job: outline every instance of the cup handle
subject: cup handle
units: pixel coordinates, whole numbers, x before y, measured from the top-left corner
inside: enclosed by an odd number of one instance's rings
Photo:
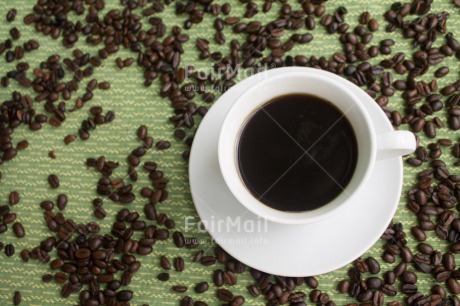
[[[399,157],[409,154],[415,151],[416,147],[416,142],[415,135],[408,131],[393,131],[381,133],[377,135],[377,155],[376,159],[379,160],[390,159],[388,158]]]

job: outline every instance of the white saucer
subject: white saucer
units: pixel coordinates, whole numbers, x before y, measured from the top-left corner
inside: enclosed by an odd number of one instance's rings
[[[254,268],[271,274],[287,276],[309,276],[323,274],[342,267],[360,256],[376,242],[389,224],[397,208],[401,192],[403,173],[402,159],[400,157],[376,162],[375,169],[366,185],[353,203],[342,212],[323,221],[304,225],[285,225],[264,220],[253,214],[238,202],[227,187],[219,169],[217,150],[218,137],[224,117],[234,101],[247,89],[264,77],[268,77],[288,71],[301,71],[307,68],[290,67],[269,70],[261,75],[255,75],[242,81],[223,94],[203,119],[195,135],[189,163],[189,171],[191,191],[195,206],[202,221],[208,231],[220,246],[236,259]],[[338,76],[332,76],[352,89],[364,103],[374,123],[377,133],[394,130],[377,103],[357,86]],[[326,74],[322,70],[317,70],[317,74]]]

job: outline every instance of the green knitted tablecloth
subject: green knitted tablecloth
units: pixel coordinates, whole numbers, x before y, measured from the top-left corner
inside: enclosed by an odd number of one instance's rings
[[[149,88],[143,86],[142,70],[135,65],[122,70],[116,67],[115,58],[133,56],[128,50],[122,50],[104,61],[102,66],[95,69],[94,77],[101,81],[109,81],[112,87],[107,91],[96,90],[94,99],[81,110],[70,114],[61,127],[53,128],[47,124],[38,132],[32,132],[23,127],[16,129],[14,136],[14,142],[29,139],[30,146],[13,160],[0,166],[3,176],[0,185],[0,203],[6,203],[9,192],[17,189],[21,196],[21,202],[11,210],[18,213],[18,220],[24,224],[28,235],[22,239],[15,239],[11,229],[0,237],[2,243],[14,243],[17,254],[10,258],[5,257],[4,252],[0,252],[0,305],[11,305],[13,291],[22,292],[23,305],[75,305],[77,301],[76,293],[67,299],[59,297],[60,287],[54,283],[43,283],[40,276],[50,272],[48,265],[32,261],[24,264],[18,255],[23,248],[31,249],[50,234],[43,219],[43,212],[39,206],[41,201],[54,198],[60,193],[66,193],[70,200],[64,215],[83,223],[94,220],[91,201],[95,196],[95,184],[100,176],[94,171],[88,170],[84,163],[87,157],[105,155],[107,159],[121,162],[121,169],[126,169],[126,155],[139,145],[134,133],[140,124],[147,125],[150,133],[156,140],[163,139],[172,141],[172,148],[164,151],[151,150],[143,160],[156,160],[171,182],[169,186],[170,197],[166,202],[159,204],[159,209],[174,219],[179,229],[184,229],[184,217],[191,215],[197,217],[191,198],[188,181],[187,164],[180,156],[187,146],[173,138],[173,127],[167,119],[172,113],[169,100],[160,98],[158,81]],[[136,293],[132,305],[176,305],[183,294],[173,293],[170,286],[178,283],[191,286],[200,281],[212,282],[212,271],[218,267],[204,267],[191,261],[196,250],[178,249],[169,241],[156,243],[153,254],[137,258],[142,262],[142,267],[128,287]],[[8,38],[11,26],[17,26],[21,31],[20,43],[33,38],[40,42],[39,50],[25,54],[25,60],[35,67],[53,53],[70,54],[61,43],[36,32],[33,26],[25,26],[22,21],[23,17],[30,12],[36,1],[28,0],[2,0],[0,4],[0,36],[2,40]],[[374,43],[389,36],[384,30],[383,13],[392,4],[393,0],[339,0],[326,3],[329,13],[335,7],[343,5],[349,10],[346,19],[352,27],[356,25],[359,14],[367,9],[379,21],[381,29],[374,34]],[[105,111],[112,110],[117,114],[114,122],[100,127],[92,133],[88,142],[79,140],[66,147],[62,140],[65,135],[76,133],[83,119],[87,118],[90,105],[101,105]],[[328,35],[321,26],[313,31],[314,40],[308,44],[295,46],[289,54],[320,55],[329,56],[340,50],[338,35]],[[194,26],[188,33],[191,38],[186,44],[182,64],[193,64],[197,68],[210,68],[211,61],[198,60],[198,53],[194,46],[197,37],[206,37],[213,42],[212,16],[207,15],[203,23]],[[319,289],[328,293],[336,305],[343,305],[354,300],[336,291],[337,282],[346,277],[347,266],[319,277],[320,284]],[[182,255],[186,261],[186,269],[183,273],[171,272],[171,281],[163,283],[155,278],[160,272],[159,256],[166,253],[171,258]],[[449,11],[452,17],[448,20],[448,29],[460,37],[458,10],[450,0],[434,1],[432,12]],[[231,288],[233,293],[245,296],[248,305],[264,305],[263,296],[256,299],[248,296],[246,288],[253,281],[248,271],[238,277],[238,284]],[[394,220],[402,223],[407,231],[415,224],[415,216],[406,209],[404,195]],[[452,73],[438,81],[440,88],[457,79],[459,63],[452,57],[445,60],[441,65],[450,67]],[[109,216],[100,222],[103,232],[110,230],[114,214],[120,209],[120,205],[107,202],[104,206]],[[175,23],[182,24],[186,17],[175,17],[173,4],[161,14],[169,29]],[[399,31],[389,35],[397,42],[392,52],[402,51],[411,52],[409,40],[403,40]],[[416,170],[405,165],[403,194],[414,184]],[[199,296],[189,289],[188,294],[216,306],[215,289],[212,285],[211,290]],[[418,287],[426,294],[433,283],[429,276],[419,274]],[[52,173],[58,174],[62,186],[56,190],[49,189],[46,178]],[[273,20],[281,4],[277,2],[268,14],[258,13],[255,18],[261,20]],[[194,233],[187,235],[207,239],[208,243],[199,246],[209,254],[213,252],[209,234]],[[19,88],[15,83],[6,88],[0,88],[0,101],[10,99],[12,91]],[[238,0],[227,0],[233,4],[231,15],[242,16],[245,10]],[[442,127],[438,132],[438,138],[449,138],[456,141],[458,134]],[[381,257],[383,243],[379,242],[363,256]],[[429,232],[427,241],[445,252],[446,245]],[[11,25],[5,21],[6,11],[15,7],[19,14]],[[401,109],[402,101],[398,94],[390,99],[390,108]],[[0,71],[1,76],[13,68],[16,62],[7,64],[2,60]],[[94,53],[97,49],[84,43],[84,38],[77,45],[81,50]],[[145,201],[139,197],[131,206],[141,212]],[[139,177],[138,186],[149,186],[148,178],[143,172]],[[452,168],[453,159],[446,148],[442,158]],[[119,7],[119,1],[107,1],[105,11]],[[228,52],[228,45],[212,45],[211,50]],[[238,36],[226,28],[227,41]],[[400,294],[393,298],[386,297],[386,301],[402,300],[404,296]],[[431,68],[425,77],[431,80],[435,68]],[[55,151],[56,159],[50,159],[47,154],[51,150]],[[409,245],[414,250],[416,242],[409,236]],[[33,94],[31,90],[20,89],[22,93]],[[389,265],[383,264],[382,271],[388,270]],[[379,56],[373,63],[385,57]],[[300,287],[307,293],[308,287]],[[292,6],[298,5],[296,1],[292,1]],[[264,1],[256,1],[260,6]]]

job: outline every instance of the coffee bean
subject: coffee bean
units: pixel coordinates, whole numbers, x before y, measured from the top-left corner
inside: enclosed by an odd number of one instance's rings
[[[307,286],[313,289],[317,288],[319,284],[318,280],[314,277],[305,277],[305,280],[304,278],[306,285],[307,283]]]
[[[372,257],[368,257],[366,260],[367,265],[371,274],[378,274],[380,271],[380,266],[378,262]]]
[[[447,253],[443,254],[443,264],[446,270],[451,271],[453,271],[454,270],[456,266],[455,262],[455,258],[453,254],[451,253]]]
[[[456,254],[460,253],[460,242],[455,242],[457,243],[453,243],[450,247],[451,248],[449,248],[452,253]]]
[[[13,245],[11,244],[7,244],[5,247],[5,255],[8,257],[10,257],[14,255],[15,251],[15,249]]]
[[[28,148],[29,144],[27,140],[23,140],[19,142],[18,142],[16,146],[16,149],[19,150],[23,150],[27,148]]]
[[[201,262],[202,265],[207,266],[214,265],[216,262],[216,258],[213,256],[203,256],[203,257],[200,262]]]
[[[185,263],[183,258],[181,257],[176,257],[174,260],[174,267],[176,271],[181,272],[183,271],[185,267]]]
[[[7,12],[6,16],[6,20],[9,22],[10,22],[14,21],[17,14],[17,10],[14,8],[12,9],[11,9]]]
[[[64,210],[66,208],[67,202],[67,196],[64,194],[59,194],[57,198],[56,203],[58,207],[60,210]]]
[[[406,271],[402,274],[401,279],[407,284],[415,284],[417,281],[417,275],[414,273],[410,271]]]
[[[194,304],[193,299],[191,297],[187,296],[186,296],[181,300],[180,305],[181,306],[193,306]]]
[[[436,136],[436,129],[434,123],[430,121],[428,121],[424,126],[424,131],[426,135],[427,136],[431,138],[437,137]]]
[[[245,300],[243,296],[236,296],[230,304],[232,306],[240,306],[244,304],[245,302]]]
[[[21,293],[19,291],[15,291],[13,297],[13,305],[20,305],[21,303],[22,298],[21,297]]]
[[[454,294],[459,294],[460,292],[460,285],[457,280],[453,279],[454,278],[449,278],[446,282],[446,286],[451,293]]]
[[[224,274],[223,270],[219,269],[217,270],[215,270],[213,276],[213,281],[216,286],[219,287],[223,286],[224,282]]]
[[[20,34],[21,34],[19,30],[15,27],[10,29],[10,35],[14,41],[15,40],[16,40],[20,38]]]
[[[366,280],[366,283],[369,289],[378,289],[380,288],[382,284],[382,280],[380,278],[376,277],[371,277]]]
[[[50,274],[46,274],[42,276],[42,281],[46,283],[48,283],[52,281],[53,280],[53,276]]]
[[[231,302],[234,298],[234,297],[233,293],[226,289],[217,289],[216,291],[216,295],[219,300],[226,302]]]
[[[387,263],[394,263],[395,261],[395,257],[389,253],[385,252],[382,256],[382,259]]]
[[[373,292],[370,290],[366,290],[362,292],[357,296],[357,300],[360,302],[366,302],[371,300],[373,296]]]
[[[256,297],[260,296],[260,290],[256,287],[258,286],[252,285],[251,284],[248,288],[248,290],[251,295],[251,296]]]
[[[343,280],[339,282],[337,290],[342,293],[344,293],[348,292],[348,291],[350,284],[348,280]]]
[[[236,276],[230,271],[226,271],[225,273],[224,271],[223,278],[225,283],[230,286],[234,286],[237,282]]]
[[[171,265],[169,261],[166,256],[161,256],[160,259],[160,265],[163,269],[168,270],[170,270],[171,269]]]
[[[188,289],[188,287],[186,286],[176,285],[172,287],[172,290],[179,293],[183,293],[187,291]]]
[[[379,27],[378,23],[376,19],[370,19],[368,23],[368,27],[371,32],[373,32],[377,31]]]
[[[55,189],[59,187],[60,183],[59,179],[56,175],[52,174],[48,177],[48,182],[51,188]]]
[[[397,293],[397,291],[393,286],[386,284],[382,286],[381,291],[383,293],[388,296],[395,296]]]
[[[101,207],[97,207],[93,212],[93,213],[96,218],[101,220],[105,218],[107,214],[104,208],[100,206]]]
[[[432,254],[434,250],[432,246],[428,244],[424,243],[419,243],[417,246],[418,251],[422,253],[427,255],[431,255]]]
[[[422,230],[418,227],[413,227],[411,230],[411,231],[415,238],[419,241],[425,241],[426,239],[426,235],[423,230]]]
[[[14,222],[13,229],[14,233],[17,238],[23,238],[25,236],[25,232],[24,228],[22,224],[18,222],[16,222],[15,224]]]
[[[12,191],[9,196],[9,203],[10,205],[14,205],[18,204],[20,200],[20,196],[18,192],[16,191]]]
[[[156,148],[159,150],[164,150],[170,148],[170,142],[168,141],[160,141],[156,143]]]
[[[161,273],[157,276],[158,280],[163,281],[168,281],[170,277],[168,273]]]
[[[3,159],[4,161],[8,161],[14,158],[17,154],[17,153],[16,149],[12,149],[14,148],[7,150],[3,155]]]
[[[117,292],[116,296],[119,301],[129,301],[131,300],[133,296],[133,292],[130,290],[122,290],[118,292]]]
[[[438,68],[435,72],[435,74],[434,72],[435,77],[440,78],[446,76],[449,72],[449,68],[447,67],[440,67],[442,68]]]
[[[208,290],[209,286],[207,282],[202,282],[197,284],[196,284],[195,288],[195,292],[198,293],[203,293]]]
[[[146,138],[148,131],[147,132],[147,127],[145,125],[141,125],[138,129],[137,132],[137,136],[140,140],[144,140]]]
[[[451,85],[449,85],[441,89],[440,93],[445,96],[449,95],[455,92],[456,89],[455,86]]]
[[[67,135],[64,139],[64,143],[67,145],[73,142],[74,140],[75,142],[76,136],[76,135],[69,134],[71,135]]]

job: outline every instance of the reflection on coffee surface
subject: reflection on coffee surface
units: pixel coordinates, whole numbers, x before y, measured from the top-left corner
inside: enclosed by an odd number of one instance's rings
[[[268,206],[281,211],[295,212],[312,210],[323,206],[331,201],[341,193],[351,180],[356,166],[358,156],[356,136],[350,123],[342,111],[329,102],[316,96],[301,94],[291,94],[277,97],[266,103],[252,114],[247,120],[241,131],[237,150],[238,166],[241,178],[248,189],[257,199]]]

